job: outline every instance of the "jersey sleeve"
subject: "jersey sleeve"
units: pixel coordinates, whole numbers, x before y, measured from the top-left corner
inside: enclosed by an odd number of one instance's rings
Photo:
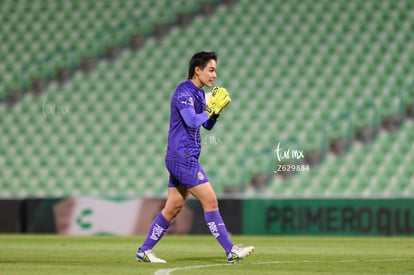
[[[197,128],[208,120],[208,114],[205,112],[199,113],[201,114],[196,114],[194,108],[185,108],[180,111],[180,113],[184,121],[188,127],[193,128]]]
[[[192,93],[187,91],[183,89],[178,91],[174,100],[179,112],[185,123],[187,127],[194,128],[200,127],[202,124],[208,120],[208,114],[204,112],[197,114],[194,107],[194,98]]]

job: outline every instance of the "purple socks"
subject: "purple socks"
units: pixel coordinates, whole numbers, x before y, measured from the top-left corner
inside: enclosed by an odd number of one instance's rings
[[[220,214],[218,210],[216,211],[206,212],[204,213],[205,221],[212,234],[217,240],[219,242],[226,252],[226,256],[230,252],[233,246],[233,244],[229,238],[228,232]]]
[[[158,242],[163,236],[169,227],[171,223],[166,220],[162,215],[160,211],[159,213],[154,220],[149,230],[149,231],[148,235],[143,244],[139,250],[141,252],[152,249]]]
[[[228,232],[220,214],[218,210],[216,211],[206,212],[204,213],[205,221],[209,229],[212,234],[217,240],[226,252],[226,254],[230,253],[233,246],[233,244],[229,238]],[[171,223],[164,218],[160,212],[156,217],[153,222],[149,230],[147,237],[142,245],[139,250],[141,252],[149,250],[153,248],[164,235],[168,229]]]

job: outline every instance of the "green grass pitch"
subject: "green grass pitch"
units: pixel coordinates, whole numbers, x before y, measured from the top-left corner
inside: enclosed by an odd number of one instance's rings
[[[256,246],[255,253],[237,264],[227,264],[224,252],[212,236],[197,235],[189,236],[165,236],[154,250],[159,258],[167,259],[167,264],[138,263],[135,259],[136,248],[143,241],[143,236],[131,237],[98,236],[92,237],[72,237],[52,235],[0,235],[0,274],[133,274],[289,274],[414,274],[414,238],[340,237],[290,237],[268,236],[232,236],[233,242]]]

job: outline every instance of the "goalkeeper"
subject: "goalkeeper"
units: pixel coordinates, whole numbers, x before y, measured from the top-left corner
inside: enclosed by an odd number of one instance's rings
[[[146,238],[136,254],[136,260],[143,262],[165,263],[166,261],[156,257],[152,252],[153,248],[166,232],[174,219],[182,209],[190,194],[200,201],[204,211],[204,217],[206,224],[213,235],[224,249],[229,263],[234,263],[250,254],[254,251],[254,246],[242,247],[233,245],[221,216],[215,191],[212,187],[205,172],[199,163],[201,148],[200,126],[210,131],[214,126],[221,112],[231,101],[230,97],[226,89],[219,87],[214,88],[207,103],[202,86],[212,87],[216,77],[217,55],[213,52],[199,52],[194,54],[189,63],[188,79],[177,86],[171,98],[170,125],[168,135],[168,142],[165,160],[166,167],[169,172],[168,195],[165,206],[154,219]]]

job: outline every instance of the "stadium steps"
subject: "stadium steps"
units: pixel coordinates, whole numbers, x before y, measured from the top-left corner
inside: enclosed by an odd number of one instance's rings
[[[326,153],[325,159],[318,166],[309,166],[308,170],[289,174],[275,173],[270,169],[259,171],[269,171],[264,173],[258,173],[252,177],[250,182],[244,190],[244,194],[267,196],[265,195],[316,197],[410,197],[414,180],[414,173],[407,164],[411,161],[413,154],[412,139],[414,135],[414,121],[412,116],[406,116],[397,130],[381,128],[370,142],[362,142],[353,137],[351,146],[344,154],[340,155],[331,151]],[[274,163],[278,163],[274,152],[267,152],[259,157],[268,160],[274,159]],[[300,160],[297,165],[310,165]],[[256,162],[258,158],[251,158],[249,162]]]
[[[147,38],[153,36],[160,38],[164,36],[172,26],[178,24],[182,26],[189,24],[194,16],[200,13],[211,14],[218,3],[233,4],[231,0],[224,1],[212,0],[190,1],[186,0],[174,1],[108,1],[88,2],[77,0],[69,2],[36,0],[28,2],[23,0],[15,1],[6,0],[1,2],[0,23],[0,29],[2,44],[0,48],[0,54],[2,61],[0,67],[0,103],[5,102],[13,105],[22,96],[28,92],[41,93],[52,80],[66,81],[78,70],[89,71],[94,68],[100,59],[111,59],[116,57],[122,49],[129,48],[135,49],[141,47]]]
[[[411,64],[412,56],[410,35],[413,25],[407,16],[413,8],[411,2],[402,1],[397,4],[387,2],[321,1],[310,2],[296,1],[238,1],[233,7],[219,6],[210,17],[196,17],[187,28],[173,27],[163,39],[149,38],[139,51],[124,50],[113,62],[101,61],[87,74],[77,70],[70,80],[61,84],[52,81],[38,98],[28,94],[11,109],[0,106],[3,132],[0,162],[7,165],[0,173],[9,188],[0,192],[4,196],[109,195],[146,196],[165,196],[166,171],[162,165],[168,124],[169,98],[177,83],[187,76],[180,68],[186,68],[189,56],[196,50],[217,49],[219,56],[219,77],[216,84],[226,86],[232,95],[231,107],[225,110],[215,130],[202,132],[205,143],[201,160],[213,184],[220,194],[237,189],[241,183],[255,175],[256,182],[260,184],[262,174],[272,164],[274,156],[244,163],[245,157],[256,153],[259,158],[272,151],[276,144],[297,136],[299,141],[292,141],[292,148],[309,150],[321,148],[321,137],[317,135],[325,122],[373,101],[380,106],[388,102],[393,91],[405,83],[414,83]],[[330,187],[330,181],[313,173],[310,182],[316,186],[309,192],[299,177],[292,178],[293,186],[273,183],[268,195],[316,194]],[[338,193],[344,186],[345,179],[339,178],[334,181]],[[373,115],[369,113],[361,118],[361,124],[370,123]],[[326,170],[329,177],[336,178],[334,167]]]

